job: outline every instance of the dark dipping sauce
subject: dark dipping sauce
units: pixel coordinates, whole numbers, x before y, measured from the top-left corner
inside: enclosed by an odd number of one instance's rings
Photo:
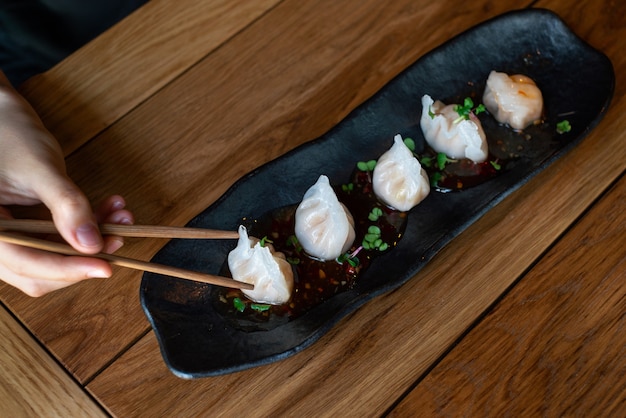
[[[321,303],[339,293],[351,288],[376,257],[394,248],[401,238],[406,226],[408,214],[391,208],[378,200],[372,191],[371,172],[355,171],[350,188],[334,187],[338,198],[348,209],[355,221],[355,236],[354,244],[346,253],[352,255],[352,260],[332,260],[322,261],[306,254],[294,239],[295,215],[296,205],[279,208],[270,212],[255,220],[243,220],[242,224],[246,226],[251,237],[267,237],[276,251],[283,253],[292,266],[294,273],[294,288],[291,299],[284,305],[263,305],[252,302],[238,289],[219,289],[216,293],[215,308],[225,317],[232,321],[237,328],[252,331],[273,328],[300,316]],[[372,225],[380,228],[380,238],[388,247],[384,250],[362,248],[361,244]],[[383,214],[374,221],[368,219],[369,214],[376,206]],[[230,275],[226,262],[222,274]]]
[[[356,235],[353,246],[346,253],[352,255],[352,262],[333,260],[322,261],[306,254],[297,243],[294,233],[296,205],[279,208],[265,214],[258,219],[244,219],[241,223],[247,228],[250,237],[267,237],[275,251],[283,253],[292,266],[294,273],[294,289],[290,300],[284,305],[257,304],[247,298],[240,290],[224,288],[215,291],[214,308],[237,329],[248,331],[270,330],[298,317],[337,294],[350,289],[370,265],[376,257],[394,248],[399,243],[406,227],[408,213],[396,210],[379,201],[373,191],[371,171],[354,170],[351,183],[333,188],[340,202],[344,204],[354,218]],[[454,192],[478,185],[496,176],[502,169],[493,165],[497,158],[490,156],[485,163],[475,163],[467,158],[449,162],[441,169],[434,164],[429,167],[423,166],[431,180],[431,189],[440,192]],[[363,248],[362,243],[371,225],[380,228],[380,239],[388,245],[384,250]],[[428,148],[419,156],[437,159],[437,153]],[[379,208],[381,214],[375,221],[369,218],[374,208]],[[226,262],[220,274],[232,277]]]

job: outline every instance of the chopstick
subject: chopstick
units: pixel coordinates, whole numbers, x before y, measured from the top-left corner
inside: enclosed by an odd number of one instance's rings
[[[105,224],[100,224],[99,227],[102,234],[107,235],[115,235],[125,237],[166,238],[197,239],[237,239],[239,234],[235,231],[226,231],[210,229],[182,227],[139,225]],[[0,230],[19,232],[40,233],[59,234],[52,221],[42,220],[18,219],[0,219]]]
[[[115,265],[132,269],[144,271],[205,283],[231,288],[246,289],[252,290],[255,287],[251,284],[238,281],[226,277],[211,275],[173,267],[102,253],[89,255],[78,252],[68,245],[15,234],[7,232],[0,232],[0,241],[46,251],[65,255],[93,257],[105,260]]]

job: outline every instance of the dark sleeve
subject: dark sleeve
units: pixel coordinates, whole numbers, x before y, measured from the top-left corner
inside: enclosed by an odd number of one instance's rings
[[[0,67],[15,87],[35,74],[45,71],[79,48],[142,5],[148,0],[2,0],[0,7]]]

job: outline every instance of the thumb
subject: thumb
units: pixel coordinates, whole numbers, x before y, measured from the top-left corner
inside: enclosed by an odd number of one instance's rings
[[[94,214],[87,198],[77,186],[68,178],[62,175],[53,175],[36,187],[40,190],[34,190],[51,212],[54,223],[61,236],[76,250],[87,254],[94,254],[102,250],[103,242]]]

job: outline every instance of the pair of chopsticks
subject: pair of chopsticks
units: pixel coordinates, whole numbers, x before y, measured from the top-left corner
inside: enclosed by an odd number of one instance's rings
[[[246,289],[253,289],[254,285],[224,277],[196,272],[188,270],[102,253],[88,255],[78,252],[68,245],[13,233],[14,232],[59,234],[52,221],[15,219],[0,219],[0,241],[8,243],[65,255],[94,257],[105,260],[115,265],[204,283],[233,288]],[[193,239],[238,239],[238,233],[234,231],[226,231],[196,228],[140,225],[102,224],[98,226],[103,235],[115,235],[126,237],[172,238]]]

